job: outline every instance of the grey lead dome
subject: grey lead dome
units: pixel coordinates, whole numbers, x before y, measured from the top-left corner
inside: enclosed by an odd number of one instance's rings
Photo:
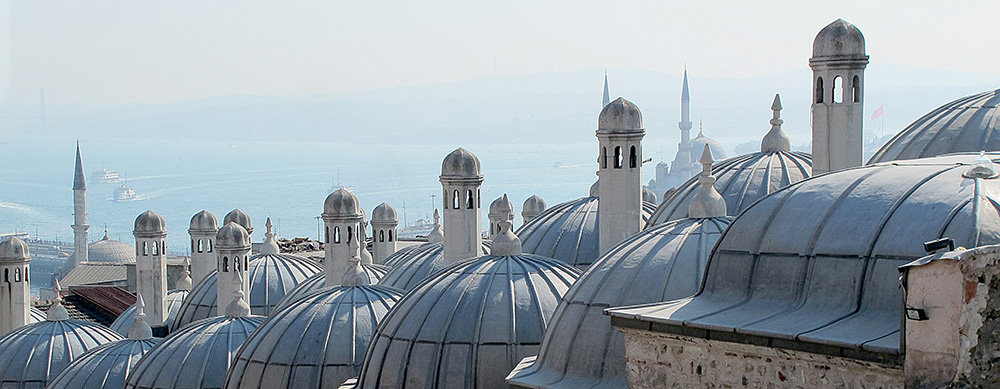
[[[142,357],[163,340],[154,338],[138,340],[126,339],[99,346],[87,352],[71,364],[49,384],[48,389],[87,389],[120,388],[124,387],[127,376]]]
[[[218,221],[215,216],[206,210],[202,210],[193,216],[190,221],[189,231],[196,232],[215,232],[218,228]]]
[[[641,113],[636,105],[626,99],[619,97],[605,106],[600,113],[598,129],[599,132],[624,132],[640,131],[643,129]]]
[[[104,344],[122,339],[117,333],[99,324],[81,320],[46,320],[17,328],[0,339],[0,388],[43,388],[73,361],[89,350]]]
[[[27,244],[22,240],[16,237],[11,237],[1,243],[0,244],[0,262],[10,261],[11,262],[22,262],[30,259],[29,248]]]
[[[328,195],[324,203],[324,214],[331,217],[340,217],[363,218],[363,211],[356,196],[345,188],[341,188]]]
[[[372,212],[371,222],[374,224],[383,223],[396,223],[398,222],[396,210],[388,204],[383,202],[376,207]]]
[[[135,221],[133,234],[137,235],[152,234],[166,234],[165,221],[158,213],[148,210],[138,216]]]
[[[865,40],[863,35],[858,28],[842,19],[838,19],[822,29],[817,35],[814,40],[813,47],[813,58],[834,57],[859,57],[868,58],[865,54]]]
[[[441,177],[442,180],[451,179],[462,179],[466,178],[477,179],[482,179],[481,167],[479,159],[474,154],[463,148],[458,148],[446,156],[442,162]]]
[[[231,221],[218,230],[216,237],[216,246],[221,249],[247,247],[251,246],[250,235],[248,231],[242,226],[235,222]]]
[[[234,209],[225,216],[223,220],[223,225],[227,224],[231,222],[235,222],[241,226],[246,230],[248,234],[252,234],[253,230],[251,219],[249,215],[243,211],[239,209]]]

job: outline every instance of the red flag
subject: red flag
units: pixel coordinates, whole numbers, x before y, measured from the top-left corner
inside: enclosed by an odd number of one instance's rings
[[[883,108],[884,104],[882,104],[875,110],[871,116],[871,120],[875,120],[883,115]]]

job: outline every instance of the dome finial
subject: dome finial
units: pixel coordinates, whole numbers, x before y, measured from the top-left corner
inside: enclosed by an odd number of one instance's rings
[[[428,235],[428,242],[433,243],[442,242],[444,237],[444,233],[441,227],[440,222],[440,217],[439,213],[437,209],[435,209],[433,215],[434,221],[432,231]]]
[[[357,239],[350,241],[349,246],[353,256],[349,260],[348,267],[342,279],[341,286],[357,286],[368,285],[370,284],[370,280],[361,265],[362,259],[360,258],[359,251],[360,247]]]
[[[761,152],[770,153],[780,151],[790,151],[790,140],[786,133],[781,128],[783,121],[780,117],[780,112],[782,108],[779,94],[776,94],[773,102],[771,108],[773,112],[773,116],[770,122],[772,126],[770,130],[761,141]]]
[[[998,176],[998,167],[992,160],[985,155],[985,151],[981,151],[979,155],[976,157],[971,166],[964,174],[965,177],[970,178],[977,178],[990,179]]]
[[[191,277],[190,266],[190,259],[185,256],[183,264],[183,274],[181,278],[177,281],[176,286],[176,290],[185,290],[190,291],[193,286],[193,281]]]
[[[144,310],[145,305],[141,294],[137,294],[137,299],[135,305],[136,310],[134,315],[135,320],[128,332],[128,339],[137,340],[153,339],[152,330],[148,323],[144,320],[146,316]]]
[[[503,221],[499,223],[500,231],[494,238],[491,245],[491,255],[496,256],[515,256],[523,254],[521,242],[519,238],[511,231],[512,225],[509,221]]]
[[[236,291],[234,294],[235,298],[226,308],[225,313],[227,317],[234,318],[248,317],[250,314],[250,307],[246,301],[242,288],[243,280],[241,271],[237,269],[234,273],[233,278]]]
[[[58,280],[53,280],[53,288],[55,295],[54,303],[48,308],[46,320],[49,321],[61,321],[69,319],[68,310],[62,305],[61,288]]]
[[[710,146],[706,144],[701,158],[699,162],[703,165],[703,170],[699,178],[699,183],[702,185],[700,191],[693,196],[689,204],[689,218],[704,218],[721,217],[726,216],[727,207],[724,200],[713,185],[717,178],[711,172],[712,164],[714,161]]]
[[[281,251],[275,240],[275,235],[272,231],[273,226],[270,217],[267,217],[265,226],[266,226],[265,240],[260,247],[259,254],[277,254]]]

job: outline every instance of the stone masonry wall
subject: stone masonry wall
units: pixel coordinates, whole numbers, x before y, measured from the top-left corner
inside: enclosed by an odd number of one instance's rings
[[[902,367],[796,351],[717,341],[709,341],[697,338],[626,328],[618,328],[625,334],[626,350],[626,361],[630,389],[663,388],[904,388]]]

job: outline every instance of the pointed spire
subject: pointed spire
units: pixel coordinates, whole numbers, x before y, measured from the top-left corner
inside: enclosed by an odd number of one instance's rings
[[[275,235],[272,231],[273,226],[270,218],[268,217],[265,224],[266,227],[265,240],[260,247],[259,252],[261,254],[277,254],[281,251],[277,243],[274,239]]]
[[[500,231],[493,239],[491,245],[491,255],[496,256],[515,256],[523,254],[521,240],[511,231],[512,225],[509,221],[504,221],[499,223]]]
[[[226,316],[232,318],[241,318],[250,316],[250,307],[246,301],[242,288],[243,280],[241,271],[237,269],[234,273],[233,278],[235,287],[234,289],[236,290],[234,294],[235,298],[226,308],[225,313]]]
[[[689,218],[704,218],[721,217],[726,216],[727,208],[724,200],[713,185],[716,179],[711,170],[714,159],[710,147],[706,143],[702,156],[699,161],[703,166],[703,170],[699,178],[699,182],[701,185],[700,191],[693,196],[689,204]]]
[[[440,222],[440,217],[439,213],[437,209],[435,209],[433,215],[434,221],[432,231],[428,235],[428,242],[433,243],[442,242],[444,237],[444,233],[441,227]]]
[[[55,294],[54,304],[48,307],[46,321],[61,321],[69,319],[68,311],[62,304],[62,300],[60,291],[61,289],[58,280],[54,280],[53,287]]]
[[[698,137],[704,137],[703,128],[703,119],[700,119],[699,122],[699,132],[697,136]]]
[[[79,142],[77,139],[76,150],[76,159],[75,170],[74,183],[73,190],[86,190],[86,184],[82,162]]]
[[[105,222],[104,231],[104,236],[102,240],[109,240],[108,229],[107,225]]]
[[[181,278],[177,281],[176,286],[176,290],[183,290],[190,291],[193,286],[193,281],[191,277],[190,266],[190,262],[189,258],[185,257],[183,265],[183,274]]]
[[[144,310],[145,305],[141,294],[137,294],[137,299],[135,305],[136,310],[134,316],[135,320],[128,332],[127,338],[133,340],[146,340],[153,339],[152,330],[148,323],[144,320],[146,316]]]
[[[341,283],[342,286],[356,286],[369,285],[371,281],[361,265],[362,260],[358,254],[358,250],[360,247],[357,240],[352,240],[349,244],[350,249],[354,254],[349,260],[348,268],[346,270]]]
[[[607,69],[605,69],[605,73],[604,88],[603,98],[602,109],[607,106],[610,102],[609,84],[608,81]]]
[[[690,100],[689,90],[688,83],[688,77],[685,63],[684,71],[682,89],[681,102],[689,102]]]
[[[770,122],[772,126],[770,130],[761,141],[761,152],[768,153],[780,151],[790,151],[790,140],[786,133],[781,128],[783,121],[780,117],[780,112],[782,108],[779,94],[776,94],[773,101],[771,108],[773,112],[773,116]]]

